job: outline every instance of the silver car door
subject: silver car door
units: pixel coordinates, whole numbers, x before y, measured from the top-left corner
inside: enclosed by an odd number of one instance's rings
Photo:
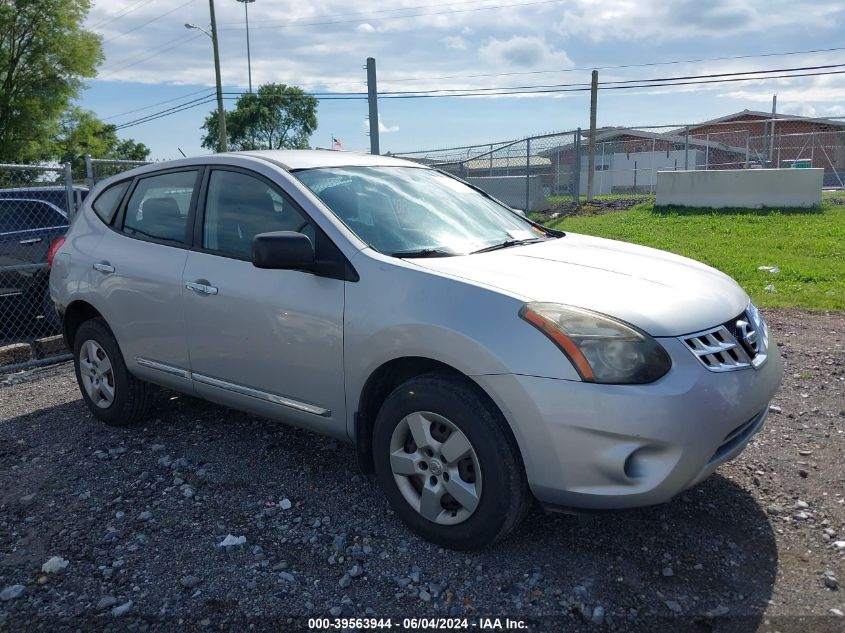
[[[301,271],[258,269],[251,264],[251,245],[254,234],[272,231],[297,231],[308,235],[311,241],[327,239],[288,196],[265,178],[244,170],[225,168],[209,170],[203,190],[204,214],[198,214],[194,250],[189,254],[182,281],[191,368],[196,392],[203,397],[341,437],[346,435],[343,371],[343,330],[344,280]]]

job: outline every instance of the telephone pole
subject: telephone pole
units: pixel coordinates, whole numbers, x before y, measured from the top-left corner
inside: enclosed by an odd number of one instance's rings
[[[219,51],[214,2],[214,0],[209,0],[210,14],[211,38],[212,39],[216,80],[216,85],[218,112],[218,132],[219,136],[218,147],[219,152],[227,152],[227,138],[225,116],[225,111],[223,102],[221,72],[220,67]]]
[[[593,190],[595,170],[596,136],[597,104],[598,82],[598,70],[592,70],[591,93],[590,116],[590,131],[588,155],[587,196],[588,201],[593,201]]]
[[[369,121],[371,154],[377,155],[380,154],[379,140],[378,99],[376,71],[376,64],[375,59],[370,57],[366,61],[369,114]]]
[[[209,0],[210,14],[210,32],[203,28],[192,23],[184,23],[185,28],[190,29],[197,30],[203,33],[212,40],[216,82],[216,90],[218,113],[218,152],[227,152],[227,138],[225,116],[225,112],[223,104],[222,87],[216,22],[214,6],[214,0]]]

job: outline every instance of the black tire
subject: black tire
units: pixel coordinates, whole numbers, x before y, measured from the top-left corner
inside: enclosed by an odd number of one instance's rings
[[[110,426],[128,426],[140,422],[144,417],[153,399],[154,389],[152,385],[138,379],[128,371],[118,344],[106,322],[100,317],[83,322],[75,334],[74,339],[74,364],[77,381],[83,398],[94,416]],[[112,370],[114,396],[110,405],[105,407],[97,405],[89,395],[83,382],[81,360],[82,348],[89,341],[93,341],[107,354]]]
[[[377,477],[394,511],[415,532],[424,538],[444,547],[461,550],[480,549],[508,535],[524,517],[532,499],[528,486],[521,457],[514,438],[501,412],[481,394],[466,378],[437,373],[415,377],[395,389],[384,402],[375,420],[373,440],[374,463]],[[483,478],[477,505],[464,521],[450,525],[445,525],[426,518],[406,499],[395,478],[391,465],[391,443],[394,431],[405,417],[420,411],[433,413],[446,419],[465,435],[475,453]]]

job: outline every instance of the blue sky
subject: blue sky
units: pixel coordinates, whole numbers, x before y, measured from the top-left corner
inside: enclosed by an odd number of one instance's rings
[[[838,64],[845,64],[845,50],[782,56],[713,60],[719,58],[844,47],[845,3],[840,0],[457,0],[403,0],[391,2],[257,0],[249,6],[253,83],[283,82],[321,93],[366,91],[364,59],[377,58],[380,91],[459,89],[590,82],[590,67],[684,61],[676,64],[600,70],[600,81],[626,80]],[[184,28],[187,21],[207,28],[209,17],[207,0],[101,0],[93,5],[87,25],[103,35],[106,60],[80,97],[80,105],[117,125],[212,94],[214,83],[211,42],[204,34]],[[589,92],[537,96],[424,99],[380,99],[381,151],[408,151],[496,141],[589,125]],[[777,93],[780,112],[810,116],[845,116],[845,78],[845,74],[667,88],[599,91],[598,126],[676,124],[709,119],[743,109],[770,110],[772,93]],[[200,147],[200,127],[213,102],[119,131],[121,135],[146,143],[157,160],[207,152]],[[243,5],[234,0],[215,0],[225,91],[238,92],[247,88],[247,68]],[[329,146],[333,134],[349,149],[368,149],[365,120],[368,104],[362,100],[322,100],[318,110],[319,127],[312,139],[313,146]]]

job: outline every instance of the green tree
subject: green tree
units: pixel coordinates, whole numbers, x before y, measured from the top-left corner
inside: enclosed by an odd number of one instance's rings
[[[259,149],[307,149],[309,139],[317,127],[317,99],[305,93],[298,87],[271,83],[262,85],[253,93],[245,93],[239,97],[234,110],[226,112],[227,141],[230,150],[237,151]],[[206,119],[202,127],[203,132],[202,147],[215,150],[218,143],[218,112],[213,110]]]
[[[90,0],[0,0],[0,162],[26,162],[46,158],[49,154],[49,141],[55,130],[56,121],[82,87],[82,79],[95,75],[97,65],[102,61],[101,41],[97,34],[84,30],[82,25],[90,7]]]
[[[94,113],[77,107],[71,107],[60,119],[56,135],[51,141],[50,157],[60,162],[70,162],[75,177],[84,177],[85,173],[84,155],[89,153],[92,157],[128,160],[147,160],[151,151],[143,144],[130,139],[123,140],[118,138],[115,126],[99,120]]]

